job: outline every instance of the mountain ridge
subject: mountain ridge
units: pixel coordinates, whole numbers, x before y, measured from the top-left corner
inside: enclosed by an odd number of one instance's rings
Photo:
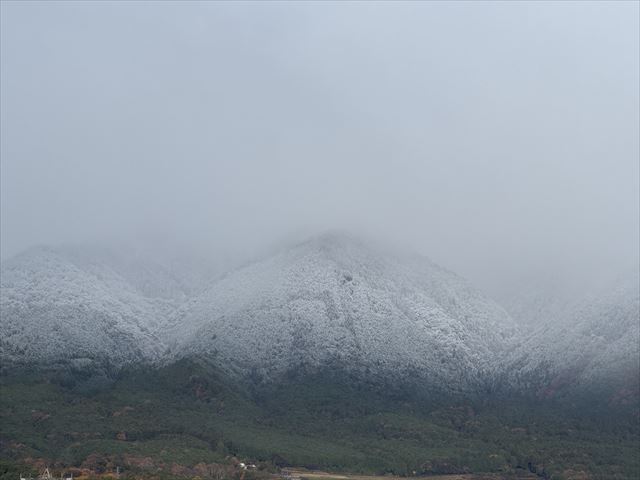
[[[479,315],[513,329],[514,326],[503,309],[484,297],[460,278],[422,257],[410,255],[403,258],[366,242],[346,236],[331,234],[317,237],[235,271],[224,277],[200,297],[184,304],[178,311],[174,322],[181,335],[175,343],[195,354],[203,354],[212,341],[219,345],[218,353],[228,361],[231,357],[242,357],[241,371],[257,367],[266,378],[273,372],[284,373],[297,359],[284,360],[270,356],[266,349],[279,351],[282,356],[304,356],[305,363],[318,368],[324,364],[357,365],[386,372],[408,369],[420,372],[428,364],[418,359],[422,354],[432,365],[462,362],[468,370],[480,365],[489,371],[491,363],[486,359],[491,349],[470,334],[470,329],[483,330],[472,325]],[[472,361],[474,341],[482,355]],[[254,342],[256,333],[270,339],[259,343]],[[456,382],[451,371],[442,381]],[[501,343],[503,339],[491,338],[492,345]],[[462,368],[454,376],[466,375]],[[274,333],[271,325],[280,325]],[[261,360],[253,362],[257,354]]]
[[[130,364],[162,365],[189,357],[206,356],[231,372],[260,382],[276,380],[289,372],[337,368],[393,380],[444,386],[451,391],[484,390],[498,386],[544,392],[557,383],[568,384],[611,383],[606,377],[618,378],[616,389],[639,368],[624,359],[638,354],[633,338],[638,328],[637,278],[616,294],[601,293],[591,305],[584,299],[563,322],[529,330],[513,320],[502,307],[455,274],[416,254],[341,232],[331,232],[288,245],[221,275],[209,276],[197,273],[193,282],[175,266],[132,252],[86,247],[36,247],[3,262],[1,297],[2,363],[51,364],[70,362],[79,366],[106,360],[117,368]],[[611,329],[624,328],[626,343],[596,334],[608,321]],[[584,343],[593,358],[589,362],[574,345]]]

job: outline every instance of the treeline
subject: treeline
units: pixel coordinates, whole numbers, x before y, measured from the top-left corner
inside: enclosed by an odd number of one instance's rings
[[[418,385],[400,385],[333,371],[291,376],[277,385],[255,385],[234,381],[209,363],[184,361],[159,369],[143,368],[115,371],[107,365],[90,371],[71,367],[66,369],[7,371],[0,377],[2,392],[0,397],[1,457],[15,462],[25,458],[42,458],[53,464],[80,467],[96,456],[125,463],[151,459],[151,469],[162,471],[172,465],[223,464],[234,457],[277,468],[293,465],[352,472],[414,476],[434,474],[496,472],[506,477],[526,470],[544,478],[571,478],[572,472],[586,471],[592,478],[639,478],[640,468],[638,455],[640,428],[634,409],[591,408],[589,402],[549,401],[540,404],[529,398],[493,394],[453,396]]]

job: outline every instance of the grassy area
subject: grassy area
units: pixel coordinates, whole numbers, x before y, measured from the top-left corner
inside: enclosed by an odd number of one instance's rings
[[[87,376],[73,372],[44,375],[23,373],[3,376],[0,402],[1,456],[7,460],[40,459],[52,465],[90,467],[99,472],[117,465],[136,471],[163,472],[182,466],[228,462],[232,456],[276,467],[291,465],[346,473],[412,475],[455,474],[490,472],[505,476],[533,469],[554,478],[578,478],[582,471],[590,478],[623,479],[640,477],[638,417],[598,413],[559,405],[534,405],[521,400],[511,402],[439,397],[423,392],[399,391],[326,376],[307,377],[268,389],[247,389],[235,384],[210,365],[182,362],[157,371],[139,370],[113,375],[104,373]]]

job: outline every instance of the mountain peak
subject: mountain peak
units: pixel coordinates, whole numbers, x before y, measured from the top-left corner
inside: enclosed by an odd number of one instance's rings
[[[213,356],[219,365],[242,376],[255,371],[264,378],[278,378],[298,369],[339,368],[388,378],[463,389],[497,378],[507,370],[518,371],[515,381],[532,385],[571,366],[574,370],[591,364],[589,371],[605,377],[611,370],[636,372],[625,358],[637,352],[638,272],[571,310],[567,321],[527,335],[528,342],[518,341],[518,328],[504,309],[472,287],[466,280],[420,256],[346,231],[331,230],[294,244],[221,276],[203,274],[194,282],[174,264],[133,250],[78,246],[34,247],[2,263],[1,310],[2,361],[46,364],[105,359],[117,366],[135,362],[165,362],[184,357]]]
[[[228,274],[202,295],[185,304],[174,317],[173,350],[183,356],[215,354],[219,361],[238,371],[258,371],[266,377],[276,377],[303,365],[307,368],[323,368],[329,365],[350,369],[363,369],[391,376],[401,371],[435,383],[438,377],[459,386],[474,381],[472,376],[494,369],[495,359],[506,347],[513,332],[513,325],[506,312],[459,277],[418,256],[404,257],[386,253],[376,245],[348,233],[331,231],[314,237]]]
[[[364,237],[347,230],[339,229],[332,229],[316,234],[299,243],[306,244],[304,243],[329,246],[335,246],[356,245],[363,246],[365,242]]]

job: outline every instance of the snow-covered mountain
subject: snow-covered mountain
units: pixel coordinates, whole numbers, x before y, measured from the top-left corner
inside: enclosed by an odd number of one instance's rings
[[[620,278],[613,284],[574,303],[563,317],[548,321],[528,336],[527,347],[514,351],[516,359],[512,366],[514,376],[527,387],[537,389],[540,395],[549,397],[569,388],[582,388],[596,385],[609,390],[615,396],[617,389],[632,388],[634,395],[640,373],[640,284],[638,271],[636,270]]]
[[[291,369],[329,366],[350,368],[398,378],[411,377],[421,381],[462,388],[491,376],[499,369],[501,356],[512,347],[516,327],[502,308],[470,286],[465,280],[420,256],[400,254],[343,234],[327,234],[312,239],[228,274],[201,295],[182,305],[173,318],[174,328],[170,335],[174,353],[179,356],[214,355],[221,363],[241,372],[251,371],[265,378],[277,377]]]
[[[46,364],[71,363],[81,365],[107,360],[114,366],[143,362],[162,365],[184,357],[208,356],[230,373],[274,380],[288,373],[325,368],[349,369],[351,373],[414,381],[428,386],[441,385],[454,392],[498,383],[552,397],[570,386],[579,388],[597,384],[617,395],[640,371],[639,281],[637,272],[604,291],[558,308],[537,301],[535,291],[521,296],[539,307],[534,328],[521,319],[518,325],[503,308],[468,284],[465,280],[418,255],[404,253],[344,234],[325,234],[287,247],[219,277],[206,263],[154,257],[133,249],[85,247],[32,248],[2,264],[0,296],[0,359],[4,367],[13,363]],[[512,312],[527,308],[510,304]]]
[[[165,348],[161,337],[165,320],[173,310],[198,288],[176,269],[129,249],[110,249],[94,247],[35,247],[3,263],[1,273],[0,308],[3,362],[29,362],[46,363],[72,361],[76,363],[106,359],[116,365],[141,361],[153,361],[158,359]]]

